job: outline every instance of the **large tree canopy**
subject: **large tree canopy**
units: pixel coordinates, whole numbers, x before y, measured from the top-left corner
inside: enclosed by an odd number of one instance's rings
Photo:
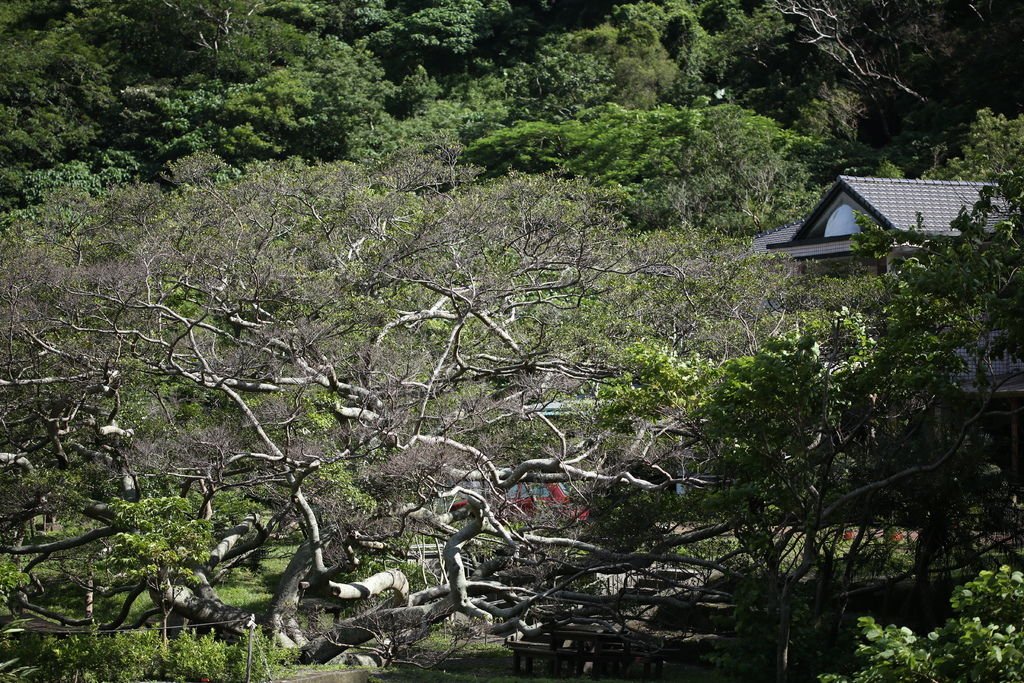
[[[572,605],[575,618],[615,621],[660,619],[698,604],[728,604],[777,629],[779,678],[787,677],[795,595],[816,584],[815,619],[842,620],[842,596],[882,542],[871,529],[918,522],[901,486],[946,466],[973,476],[968,420],[937,427],[929,421],[935,401],[957,396],[952,373],[965,367],[958,350],[986,318],[971,307],[911,306],[908,291],[932,287],[913,267],[881,302],[887,335],[874,320],[841,309],[885,283],[826,297],[827,280],[794,280],[774,259],[752,256],[718,238],[706,244],[657,234],[630,237],[609,197],[583,183],[541,177],[476,181],[451,147],[403,154],[375,166],[270,164],[253,167],[238,179],[215,157],[190,157],[169,169],[170,192],[144,185],[121,188],[102,201],[76,196],[48,203],[3,241],[2,300],[5,312],[0,404],[4,568],[15,608],[72,625],[182,619],[238,633],[251,612],[278,641],[320,662],[364,641],[404,642],[455,611],[480,620],[496,633],[528,631]],[[254,566],[271,549],[287,558],[268,599],[256,607],[220,590],[245,566]],[[384,594],[394,597],[330,625],[316,616],[328,604]],[[436,547],[437,571],[408,572],[409,548]],[[569,493],[567,504],[539,505],[526,497],[556,483]],[[28,534],[40,516],[58,520],[62,528],[39,540]],[[637,586],[638,577],[659,582],[654,593]],[[766,303],[763,283],[771,280],[778,297]],[[841,555],[850,528],[859,529],[854,545]]]
[[[524,552],[574,553],[582,526],[571,517],[542,533],[521,522],[500,493],[522,483],[568,483],[582,492],[620,482],[647,492],[670,489],[677,480],[672,448],[627,458],[598,431],[575,437],[570,424],[547,415],[546,405],[587,395],[591,383],[608,373],[613,354],[598,333],[612,313],[593,305],[596,293],[630,269],[606,200],[581,184],[513,178],[488,185],[463,185],[469,176],[448,150],[429,156],[406,156],[372,170],[349,166],[255,168],[241,181],[216,181],[220,162],[201,156],[176,165],[167,179],[178,188],[168,195],[146,186],[124,188],[102,203],[76,200],[54,204],[4,245],[5,346],[2,417],[5,458],[13,476],[5,478],[4,553],[23,560],[22,572],[53,562],[65,579],[84,585],[86,574],[106,592],[137,582],[110,625],[120,624],[146,588],[154,604],[198,623],[239,621],[245,613],[218,598],[217,585],[230,569],[268,543],[298,542],[261,621],[287,643],[303,645],[319,660],[340,649],[330,643],[364,640],[342,623],[335,638],[317,641],[296,614],[303,597],[357,597],[387,588],[400,592],[399,608],[429,622],[456,610],[516,626],[546,593],[494,584],[493,572]],[[446,577],[411,597],[402,574],[375,575],[365,584],[338,582],[339,577],[361,578],[367,555],[395,556],[412,533],[440,539]],[[159,513],[166,496],[183,496],[216,533],[217,545],[170,556],[137,519]],[[54,543],[24,538],[25,523],[40,514],[56,515],[73,533]],[[84,617],[46,609],[45,583],[17,592],[20,607],[74,624]],[[469,573],[463,548],[481,532],[494,540],[493,559]],[[444,491],[468,502],[453,514],[436,502]],[[514,598],[512,608],[494,605],[494,590]],[[126,548],[117,533],[135,529],[138,541]],[[86,566],[113,553],[122,561]]]

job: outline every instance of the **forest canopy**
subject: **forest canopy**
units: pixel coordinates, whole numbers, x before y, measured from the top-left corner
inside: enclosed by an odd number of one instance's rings
[[[24,208],[59,186],[96,192],[128,179],[156,180],[166,163],[199,151],[215,153],[238,168],[254,160],[295,156],[322,161],[371,159],[443,137],[479,151],[473,159],[490,170],[552,168],[620,181],[644,203],[672,204],[674,176],[691,170],[654,167],[638,145],[608,148],[616,123],[599,108],[614,104],[652,124],[637,129],[672,137],[653,144],[702,146],[701,139],[655,122],[688,119],[710,103],[731,105],[769,140],[782,134],[806,141],[793,151],[791,142],[771,141],[770,167],[783,163],[780,193],[819,187],[841,173],[950,176],[959,172],[961,158],[996,133],[986,116],[1016,120],[1021,104],[1012,83],[1021,70],[1022,19],[1013,1],[967,7],[958,2],[742,2],[738,0],[560,3],[446,0],[423,5],[399,1],[237,0],[13,0],[0,9],[0,122],[0,209]],[[764,164],[759,142],[749,149],[707,150],[713,168]],[[519,136],[545,136],[541,154],[511,159],[500,147]],[[615,153],[624,170],[595,169],[592,162]],[[796,161],[810,172],[790,177],[784,164]],[[694,193],[713,193],[719,186],[711,179]],[[661,210],[657,225],[670,225],[674,214]],[[651,188],[668,174],[666,187]]]
[[[985,234],[990,208],[960,219],[960,237],[925,245],[930,258],[898,280],[798,277],[778,259],[753,254],[723,238],[628,230],[616,200],[584,181],[516,175],[485,181],[449,147],[424,154],[402,153],[376,165],[266,162],[237,177],[215,156],[192,156],[170,166],[169,190],[142,184],[43,204],[2,242],[5,351],[0,422],[6,453],[2,518],[11,606],[70,625],[99,623],[105,631],[156,618],[165,628],[181,619],[239,636],[252,613],[276,642],[320,663],[370,640],[386,653],[455,612],[480,620],[494,634],[530,633],[570,604],[587,620],[654,622],[695,604],[733,606],[746,653],[729,664],[771,671],[772,629],[780,678],[817,671],[822,662],[797,646],[806,591],[818,591],[814,622],[827,633],[843,621],[843,596],[868,575],[887,543],[877,527],[920,528],[916,580],[927,591],[933,567],[968,549],[949,521],[994,498],[976,426],[987,403],[959,391],[966,343],[1001,328],[1008,352],[1018,356],[1013,247],[975,260],[960,247]],[[258,602],[229,590],[232,581],[273,549],[287,560]],[[599,576],[666,576],[667,593],[604,593]],[[1019,183],[1003,179],[1012,210],[995,235],[1011,246],[1020,235]],[[326,605],[383,595],[395,597],[326,625],[321,616]],[[516,492],[537,485],[571,491],[570,503],[537,506]],[[871,231],[863,248],[882,248],[906,237]],[[920,488],[943,492],[943,509],[920,505]],[[36,519],[60,520],[60,532],[34,537]],[[435,544],[437,565],[414,564],[424,543]],[[934,423],[939,403],[963,417]],[[949,494],[950,469],[961,492]]]

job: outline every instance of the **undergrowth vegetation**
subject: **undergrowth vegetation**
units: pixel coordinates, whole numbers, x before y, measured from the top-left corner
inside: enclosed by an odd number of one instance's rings
[[[218,639],[211,633],[201,635],[189,630],[183,631],[164,645],[159,630],[133,631],[112,634],[86,634],[58,637],[24,633],[0,643],[0,658],[33,663],[33,670],[23,675],[23,680],[41,683],[136,683],[147,680],[194,681],[204,679],[234,683],[245,680],[248,646],[246,640],[230,643]],[[253,642],[253,668],[255,680],[267,680],[294,660],[294,653],[277,648],[264,636],[258,633]]]

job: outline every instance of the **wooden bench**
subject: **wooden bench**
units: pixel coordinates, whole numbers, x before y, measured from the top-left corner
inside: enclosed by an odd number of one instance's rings
[[[626,675],[635,664],[643,664],[643,678],[661,678],[665,658],[670,655],[667,649],[652,650],[645,648],[637,649],[636,644],[622,633],[605,631],[592,628],[570,626],[553,628],[539,635],[517,641],[507,640],[505,645],[512,650],[514,674],[519,675],[534,673],[534,660],[542,660],[547,664],[546,671],[549,676],[560,677],[564,674],[582,677],[589,665],[591,677],[598,678],[609,675],[618,676]]]
[[[568,663],[574,664],[570,669],[574,671],[577,667],[578,652],[574,649],[562,647],[552,647],[549,642],[526,641],[509,641],[505,643],[513,652],[513,668],[516,675],[527,674],[534,674],[534,660],[544,660],[547,665],[547,673],[554,677],[560,677],[562,672],[563,664]]]

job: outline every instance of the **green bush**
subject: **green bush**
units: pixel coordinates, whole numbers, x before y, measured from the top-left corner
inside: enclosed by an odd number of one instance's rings
[[[735,591],[736,604],[732,622],[724,621],[723,627],[734,626],[736,638],[722,641],[707,658],[729,680],[747,683],[765,683],[776,680],[778,617],[773,597],[767,593],[763,582],[751,578],[740,582]],[[799,683],[815,681],[821,671],[833,667],[845,659],[851,659],[849,639],[851,634],[844,632],[834,634],[828,629],[833,615],[827,614],[820,619],[814,618],[810,607],[814,598],[806,586],[799,586],[797,595],[793,602],[793,612],[790,636],[788,681]]]
[[[21,662],[32,665],[35,669],[29,680],[52,683],[132,683],[158,676],[162,660],[160,636],[153,630],[118,634],[112,637],[85,635],[62,638],[25,634],[7,644],[13,651],[4,655],[15,657]]]
[[[145,680],[193,681],[204,677],[219,683],[233,683],[245,680],[247,642],[229,643],[218,640],[211,634],[199,636],[187,630],[164,647],[158,629],[120,633],[112,636],[96,635],[78,635],[65,638],[27,634],[0,642],[0,662],[16,660],[18,664],[32,665],[33,670],[19,679],[44,683],[134,683]],[[270,638],[258,632],[254,641],[254,680],[260,680],[294,660],[296,653],[274,647]],[[0,682],[5,669],[0,663]]]
[[[294,649],[286,649],[275,646],[271,637],[257,631],[255,635],[253,646],[253,681],[263,681],[265,677],[278,672],[297,661],[299,651]],[[247,655],[247,641],[241,641],[229,648],[227,667],[224,680],[229,682],[244,681]]]
[[[212,633],[197,637],[184,632],[181,636],[170,642],[164,668],[164,676],[174,681],[192,681],[206,678],[212,681],[226,680],[231,650],[237,650],[237,647],[215,639]]]
[[[857,654],[864,667],[851,676],[825,675],[821,677],[822,683],[898,683],[924,681],[939,683],[966,681],[1024,682],[1024,636],[1020,620],[1024,610],[1024,574],[1004,566],[998,572],[986,571],[954,593],[951,603],[958,615],[948,620],[943,627],[919,638],[910,628],[891,625],[883,628],[869,616],[859,620],[865,640],[858,648]]]
[[[35,670],[31,667],[25,666],[16,659],[4,659],[0,656],[0,683],[18,683],[26,678]],[[5,643],[7,638],[12,634],[20,632],[18,625],[14,624],[7,627],[0,631],[0,643]]]

